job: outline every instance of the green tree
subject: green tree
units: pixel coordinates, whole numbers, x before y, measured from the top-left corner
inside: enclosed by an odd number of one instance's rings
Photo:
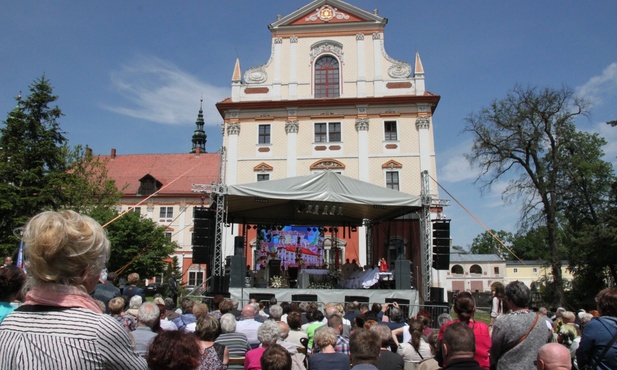
[[[57,121],[62,115],[61,109],[51,105],[57,100],[47,79],[43,76],[30,86],[30,94],[24,99],[17,97],[17,106],[8,114],[0,133],[0,246],[4,253],[12,253],[20,239],[12,233],[17,228],[24,225],[28,218],[43,210],[54,209],[62,204],[62,179],[67,169],[64,155],[66,148],[67,140]]]
[[[150,219],[140,217],[137,213],[129,212],[111,223],[106,228],[112,247],[108,268],[111,271],[118,271],[122,276],[135,271],[143,278],[150,278],[162,274],[168,269],[168,264],[163,260],[180,247],[165,236],[165,228],[160,226]],[[96,208],[90,215],[103,225],[119,216],[114,209]]]
[[[523,225],[545,226],[547,231],[547,244],[549,251],[556,303],[563,303],[563,283],[561,269],[563,256],[558,240],[559,207],[563,194],[559,177],[572,162],[561,147],[566,135],[576,132],[573,121],[576,117],[587,113],[588,103],[574,95],[572,89],[528,88],[517,86],[503,99],[493,101],[491,105],[467,117],[464,131],[474,136],[471,152],[467,157],[471,164],[477,166],[482,170],[478,180],[483,180],[483,187],[490,188],[497,180],[506,180],[510,183],[502,195],[506,200],[514,198],[521,199],[524,206],[522,217]]]
[[[470,251],[474,254],[499,254],[505,258],[509,254],[506,248],[504,248],[500,242],[494,238],[493,234],[504,244],[509,247],[513,238],[512,233],[502,230],[496,231],[491,229],[490,232],[486,231],[480,234],[473,239]]]

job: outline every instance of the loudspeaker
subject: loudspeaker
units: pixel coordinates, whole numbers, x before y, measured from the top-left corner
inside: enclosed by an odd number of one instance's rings
[[[210,252],[211,248],[202,246],[197,246],[192,248],[193,254],[192,259],[192,263],[197,264],[207,264],[211,263],[210,258],[211,260],[211,254]]]
[[[433,254],[433,262],[432,267],[437,270],[449,270],[450,256],[449,254]]]
[[[297,295],[292,295],[292,302],[317,302],[317,295],[315,294],[295,294]]]
[[[429,288],[430,300],[433,302],[445,302],[444,299],[444,288],[442,287],[431,287]]]
[[[244,237],[242,236],[236,236],[234,239],[234,255],[237,256],[244,256]]]
[[[395,260],[395,268],[394,273],[395,287],[398,291],[398,289],[407,289],[407,290],[411,289],[411,262],[408,260]]]
[[[228,256],[229,272],[229,287],[234,288],[239,288],[244,287],[245,282],[246,270],[246,258],[243,256],[239,256]]]
[[[280,276],[281,274],[281,260],[272,260],[268,261],[268,277],[269,279],[275,276]]]

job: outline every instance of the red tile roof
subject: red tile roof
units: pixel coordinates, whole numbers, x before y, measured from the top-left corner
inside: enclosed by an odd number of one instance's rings
[[[147,154],[104,156],[99,157],[107,161],[108,176],[116,181],[116,186],[126,195],[136,195],[140,185],[140,179],[149,174],[163,184],[164,189],[157,194],[164,195],[196,194],[191,192],[192,184],[209,184],[218,182],[220,153],[207,153],[205,154]]]

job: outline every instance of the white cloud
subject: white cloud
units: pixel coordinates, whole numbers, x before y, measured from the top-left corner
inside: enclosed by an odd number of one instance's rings
[[[194,124],[197,116],[199,99],[203,97],[204,119],[207,125],[216,125],[222,121],[214,105],[230,94],[230,88],[216,87],[201,81],[196,77],[180,69],[172,63],[166,61],[156,57],[140,57],[123,66],[120,70],[111,73],[112,86],[126,99],[126,103],[120,106],[106,106],[105,108],[120,114],[157,123],[176,125],[187,124]]]
[[[591,77],[585,84],[578,87],[576,90],[577,95],[590,100],[593,105],[599,105],[603,103],[603,95],[608,93],[617,89],[617,62],[613,62],[604,69],[600,75]]]
[[[478,174],[478,170],[471,167],[468,161],[463,154],[469,151],[473,142],[469,141],[464,141],[446,151],[446,152],[440,154],[437,160],[438,162],[438,181],[454,183],[469,180],[475,180]],[[439,164],[443,162],[443,166]]]

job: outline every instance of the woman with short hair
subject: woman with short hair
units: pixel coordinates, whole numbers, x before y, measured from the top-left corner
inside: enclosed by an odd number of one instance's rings
[[[350,359],[347,354],[335,352],[335,346],[338,340],[337,335],[333,328],[327,327],[317,331],[314,338],[315,345],[321,350],[317,353],[313,353],[309,358],[309,370],[339,370],[350,369]]]
[[[26,367],[32,369],[147,369],[147,362],[133,351],[129,334],[110,316],[102,313],[100,306],[89,295],[94,289],[110,256],[110,244],[103,229],[94,219],[68,210],[58,212],[48,211],[34,216],[26,225],[23,236],[25,260],[29,263],[28,282],[31,290],[27,293],[25,303],[4,319],[0,327],[0,342],[2,346],[0,353],[0,369],[17,369]]]
[[[209,315],[205,315],[198,318],[196,323],[195,334],[200,341],[199,342],[201,353],[199,370],[226,370],[229,359],[229,353],[228,349],[220,344],[215,342],[220,333],[220,328],[218,320]]]

